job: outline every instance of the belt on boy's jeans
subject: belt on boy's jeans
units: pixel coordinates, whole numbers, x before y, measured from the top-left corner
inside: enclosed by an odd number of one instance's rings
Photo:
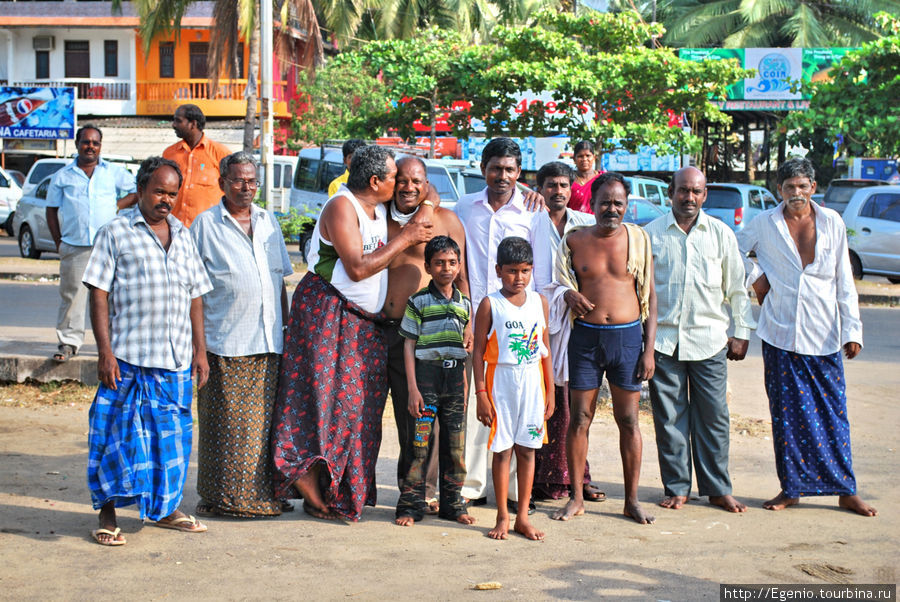
[[[416,360],[426,364],[444,368],[453,368],[461,364],[462,366],[463,360],[453,359],[443,359],[439,360]]]

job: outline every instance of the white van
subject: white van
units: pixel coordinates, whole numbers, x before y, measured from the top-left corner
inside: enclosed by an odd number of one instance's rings
[[[290,207],[290,198],[295,166],[297,162],[297,157],[285,155],[275,155],[273,165],[273,193],[272,206],[275,212],[282,213],[288,212]],[[254,155],[254,158],[259,165],[257,178],[262,182],[264,181],[264,175],[259,155]]]

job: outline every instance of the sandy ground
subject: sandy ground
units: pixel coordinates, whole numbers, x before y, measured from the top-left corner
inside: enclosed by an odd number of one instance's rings
[[[642,527],[623,517],[621,475],[615,427],[609,408],[599,413],[592,429],[590,459],[595,482],[610,495],[608,502],[589,504],[586,515],[564,524],[548,517],[563,501],[540,503],[533,521],[548,534],[539,544],[517,537],[498,543],[485,536],[494,516],[490,506],[471,509],[478,522],[471,528],[430,517],[410,529],[392,525],[397,447],[393,420],[386,415],[384,441],[378,465],[378,503],[356,524],[320,522],[298,510],[269,521],[210,519],[208,533],[188,535],[141,524],[134,509],[120,511],[120,522],[129,544],[119,548],[98,547],[88,536],[96,521],[85,482],[87,404],[18,406],[14,401],[0,399],[0,598],[17,599],[251,599],[274,598],[311,599],[625,599],[678,600],[718,599],[718,583],[896,583],[898,574],[898,500],[897,463],[900,372],[895,362],[847,363],[855,466],[861,494],[880,510],[877,518],[863,518],[837,509],[834,497],[804,500],[800,507],[774,513],[759,507],[778,490],[768,429],[768,414],[759,354],[731,367],[733,430],[730,465],[736,494],[752,507],[745,515],[732,515],[696,499],[678,512],[652,506],[662,495],[651,422],[644,416],[644,452],[641,499],[656,511],[657,523]],[[190,511],[196,502],[196,465],[192,462],[183,508]],[[500,591],[471,591],[474,584],[489,581],[501,582]]]

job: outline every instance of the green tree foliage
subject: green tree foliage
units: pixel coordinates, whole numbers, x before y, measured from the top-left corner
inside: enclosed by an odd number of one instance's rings
[[[356,138],[371,139],[379,134],[388,102],[385,86],[376,78],[364,72],[347,60],[334,60],[318,71],[312,84],[301,89],[306,101],[303,105],[294,107],[291,125],[293,133],[292,140],[287,143],[290,148],[300,148],[300,141],[321,145],[328,139]]]
[[[787,140],[793,144],[801,144],[815,133],[829,143],[839,142],[839,151],[850,156],[900,156],[900,31],[900,19],[881,13],[878,17],[882,28],[888,35],[847,54],[835,68],[832,80],[809,83],[806,90],[812,94],[809,111],[790,113],[783,124],[784,131],[789,132]]]
[[[734,61],[693,62],[679,59],[669,48],[648,48],[648,41],[664,32],[659,24],[646,25],[633,13],[612,14],[581,11],[576,15],[547,12],[540,13],[535,27],[501,28],[496,32],[497,44],[490,52],[490,62],[483,70],[460,71],[464,89],[470,90],[473,106],[467,115],[455,115],[454,122],[458,124],[470,116],[485,119],[489,136],[501,132],[536,136],[560,132],[574,139],[596,140],[601,148],[607,148],[609,139],[618,139],[623,147],[633,151],[642,145],[656,145],[663,151],[682,150],[699,151],[700,140],[680,128],[668,126],[668,110],[712,121],[728,121],[727,117],[708,101],[710,97],[724,97],[726,87],[748,74]],[[517,112],[517,93],[527,90],[551,93],[556,106],[531,105],[526,111]]]
[[[658,8],[661,20],[668,31],[663,40],[666,44],[685,47],[722,47],[737,48],[760,47],[811,47],[856,46],[881,37],[873,15],[880,10],[900,15],[900,0],[660,0]],[[639,2],[646,19],[647,2]],[[628,0],[613,0],[620,6]]]

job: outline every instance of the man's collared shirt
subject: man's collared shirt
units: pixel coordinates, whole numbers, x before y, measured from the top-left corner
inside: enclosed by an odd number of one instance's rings
[[[285,277],[293,273],[292,267],[280,227],[269,213],[255,205],[251,205],[251,239],[228,211],[223,201],[198,216],[190,229],[202,261],[213,285],[213,290],[203,295],[205,333],[208,352],[227,357],[245,356],[263,353],[281,353],[283,348],[282,314],[281,293]]]
[[[47,190],[47,207],[57,207],[60,224],[62,242],[74,246],[91,246],[100,228],[114,218],[118,209],[117,200],[136,191],[135,176],[122,166],[105,161],[101,157],[90,179],[74,160],[55,173]]]
[[[575,210],[567,207],[565,210],[566,214],[566,221],[563,227],[563,235],[567,234],[572,228],[579,226],[588,226],[596,224],[596,220],[595,215]],[[551,219],[551,228],[552,250],[554,254],[560,243],[562,238],[557,230]]]
[[[221,159],[231,154],[230,150],[222,144],[213,141],[204,134],[193,150],[183,139],[163,150],[163,157],[177,163],[182,173],[183,181],[172,214],[188,227],[199,214],[218,203],[221,196],[221,190],[218,183],[219,175],[219,166]]]
[[[671,356],[677,351],[677,359],[684,361],[697,361],[710,358],[722,350],[728,339],[729,316],[724,303],[728,302],[734,324],[734,338],[749,340],[751,329],[755,328],[750,302],[744,283],[744,270],[735,235],[725,224],[700,211],[695,224],[687,234],[679,227],[672,212],[658,217],[644,228],[650,238],[653,257],[658,313],[658,323],[654,348],[658,352]]]
[[[784,215],[784,201],[777,206],[758,215],[737,235],[740,251],[744,257],[748,287],[764,273],[771,287],[762,304],[757,333],[762,340],[783,350],[808,355],[826,355],[836,353],[847,341],[862,344],[862,326],[859,315],[858,300],[849,259],[845,225],[839,214],[832,210],[809,203],[815,214],[816,240],[814,261],[804,268],[796,245],[790,234]],[[751,251],[755,251],[758,264],[745,257]]]
[[[501,284],[495,269],[498,244],[506,237],[517,236],[529,241],[533,249],[534,265],[529,288],[539,291],[552,280],[552,269],[553,253],[551,232],[554,228],[547,211],[530,212],[525,208],[523,194],[516,188],[510,201],[495,212],[488,202],[486,189],[461,197],[454,209],[464,226],[466,235],[466,255],[471,301],[476,311],[482,299],[488,294],[500,290]]]
[[[190,366],[192,357],[192,329],[189,315],[191,301],[213,289],[189,231],[171,215],[167,217],[171,239],[169,249],[165,251],[159,239],[146,222],[137,206],[121,213],[99,231],[83,277],[84,284],[109,292],[110,310],[110,339],[113,354],[116,358],[137,366],[173,370],[183,370]]]

